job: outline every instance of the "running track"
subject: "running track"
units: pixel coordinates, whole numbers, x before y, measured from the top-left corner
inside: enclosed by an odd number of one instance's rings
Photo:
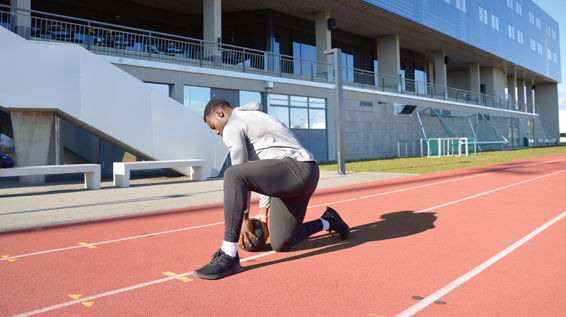
[[[221,204],[74,224],[0,233],[0,316],[383,316],[565,316],[566,268],[566,154],[548,157],[348,186],[317,191],[311,200],[307,220],[317,219],[328,205],[337,209],[353,229],[348,242],[324,233],[313,236],[289,253],[274,253],[267,247],[260,253],[241,252],[243,273],[217,281],[204,281],[192,277],[192,271],[205,264],[221,244],[223,215]]]

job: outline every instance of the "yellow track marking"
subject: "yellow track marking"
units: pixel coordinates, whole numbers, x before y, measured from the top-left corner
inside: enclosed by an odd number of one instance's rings
[[[189,282],[193,280],[186,277],[179,277],[176,279],[184,282]],[[172,272],[166,271],[168,272],[164,272],[161,274],[168,276],[175,276],[179,274],[177,274]]]
[[[78,245],[84,246],[91,249],[93,248],[97,248],[96,247],[83,242],[77,244],[80,244]]]

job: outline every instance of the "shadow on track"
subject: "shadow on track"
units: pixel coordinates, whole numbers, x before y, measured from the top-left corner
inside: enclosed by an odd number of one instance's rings
[[[293,261],[299,259],[342,250],[358,246],[365,243],[404,237],[420,233],[435,228],[434,222],[437,218],[434,213],[414,213],[414,211],[400,211],[387,214],[380,216],[383,220],[358,226],[351,228],[349,239],[344,241],[339,239],[334,233],[308,238],[286,253],[292,256],[283,259],[246,266],[244,272],[275,264]],[[311,252],[294,256],[291,254],[297,251],[311,250],[311,249],[317,249]],[[271,251],[271,247],[268,243],[261,251]],[[247,254],[253,256],[252,252]],[[327,246],[321,250],[319,248]]]

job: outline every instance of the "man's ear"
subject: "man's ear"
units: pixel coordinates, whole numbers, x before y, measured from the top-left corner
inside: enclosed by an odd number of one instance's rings
[[[224,113],[221,109],[217,109],[216,112],[218,117],[222,118],[224,117]]]

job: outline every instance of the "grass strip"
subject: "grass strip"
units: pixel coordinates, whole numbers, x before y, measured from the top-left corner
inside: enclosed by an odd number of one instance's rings
[[[515,161],[540,157],[562,154],[566,153],[566,145],[551,147],[542,147],[526,149],[501,151],[479,152],[476,156],[450,157],[425,157],[403,158],[393,158],[346,161],[346,172],[394,173],[413,174],[425,174],[491,164]],[[319,165],[321,171],[337,171],[337,166],[336,161],[332,162],[320,162]]]

